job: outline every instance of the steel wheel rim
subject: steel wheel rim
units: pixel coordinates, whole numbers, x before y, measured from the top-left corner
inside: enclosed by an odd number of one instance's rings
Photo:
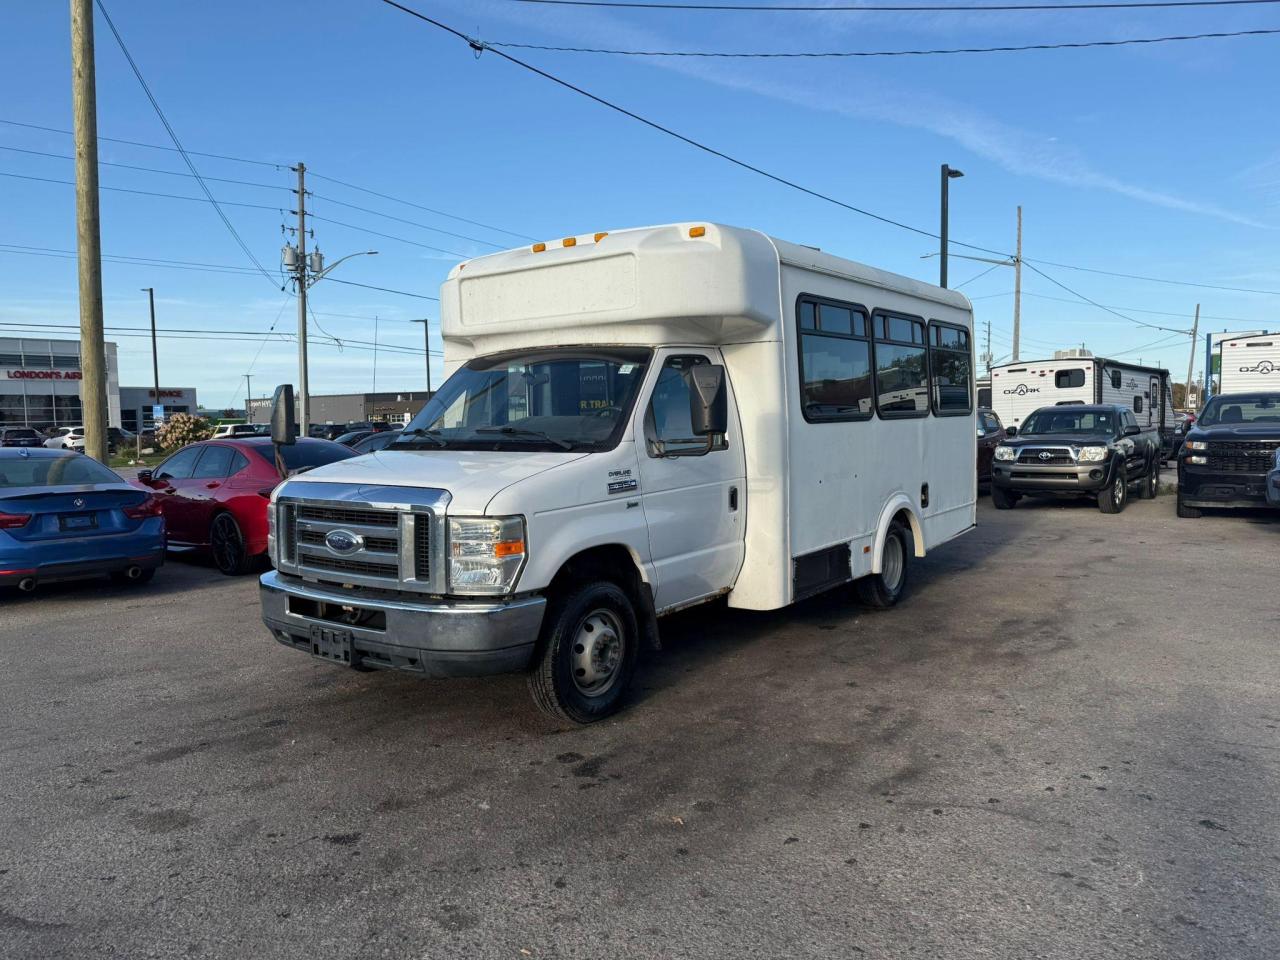
[[[1124,501],[1127,489],[1123,475],[1117,477],[1114,485],[1113,494],[1113,499],[1114,503],[1118,508]]]
[[[886,588],[891,592],[896,592],[900,586],[905,565],[903,544],[898,536],[890,536],[886,542],[883,559],[881,577]]]
[[[607,693],[617,682],[626,653],[626,635],[619,618],[613,611],[598,607],[582,618],[575,631],[570,652],[570,674],[578,691],[588,697],[600,697]]]
[[[223,513],[215,520],[211,537],[211,544],[216,562],[220,569],[233,569],[237,564],[240,550],[242,545],[238,527],[233,519]]]

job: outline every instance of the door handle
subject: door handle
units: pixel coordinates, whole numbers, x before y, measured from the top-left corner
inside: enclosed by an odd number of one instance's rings
[[[730,512],[738,510],[738,486],[730,486],[728,496],[729,508]]]
[[[205,484],[207,489],[214,489],[220,486],[220,482],[216,481],[212,481]]]

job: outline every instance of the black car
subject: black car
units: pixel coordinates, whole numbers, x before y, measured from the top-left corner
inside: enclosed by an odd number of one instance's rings
[[[339,435],[333,439],[337,442],[348,446],[352,446],[357,442],[369,436],[373,435],[373,431],[366,429],[357,429]]]
[[[45,441],[35,429],[23,427],[22,428],[12,427],[0,429],[0,446],[9,447],[42,447]]]
[[[365,454],[385,449],[401,436],[402,430],[392,430],[370,433],[359,439],[348,444],[358,454]]]
[[[341,435],[349,431],[349,426],[345,424],[312,424],[309,429],[308,435],[312,437],[329,440],[335,440]]]
[[[1144,431],[1128,406],[1105,404],[1099,405],[1067,404],[1040,408],[1024,419],[1021,429],[1007,426],[1008,439],[996,448],[992,470],[992,504],[998,509],[1011,509],[1023,495],[1094,498],[1103,513],[1119,513],[1128,501],[1129,487],[1136,482],[1142,499],[1151,499],[1157,495],[1161,460],[1161,440],[1157,429]]]
[[[1209,400],[1192,428],[1187,431],[1178,460],[1178,516],[1197,519],[1205,508],[1265,507],[1270,505],[1268,495],[1269,474],[1276,466],[1276,454],[1280,447],[1280,391],[1216,395]]]

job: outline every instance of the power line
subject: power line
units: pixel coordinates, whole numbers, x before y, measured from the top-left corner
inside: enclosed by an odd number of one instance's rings
[[[227,229],[247,257],[272,286],[276,286],[276,281],[254,254],[235,228],[199,173],[190,157],[186,152],[136,63],[105,7],[103,0],[95,0],[96,6],[101,13],[135,76],[178,152]]]
[[[184,151],[189,155],[262,166],[278,169],[285,169],[288,165],[222,154],[196,151]],[[0,118],[0,123],[20,127],[64,135],[72,136],[74,131],[26,122]],[[171,152],[182,152],[173,147],[125,139],[102,136],[97,137],[102,141]]]
[[[314,220],[332,224],[383,238],[389,239],[457,257],[461,260],[470,259],[467,255],[421,242],[385,233],[368,228],[308,213],[308,217]]]
[[[1038,259],[1034,261],[1024,258],[1023,262],[1029,266],[1034,262],[1056,267],[1120,278],[1166,284],[1244,293],[1280,296],[1280,290],[1273,290],[1239,287],[1123,273]]]
[[[330,282],[342,284],[401,295],[426,300],[439,301],[437,297],[388,288],[346,280],[330,276],[325,278],[325,282]]]
[[[211,202],[216,206],[220,202],[224,205],[281,212],[282,207],[253,203],[233,201],[213,201],[206,197],[196,197],[105,185],[98,188],[102,190],[162,198],[204,203]],[[24,180],[74,186],[75,182],[66,180],[0,171],[0,176]],[[273,285],[277,282],[272,278]]]
[[[494,47],[528,49],[562,53],[595,54],[649,58],[801,59],[911,57],[941,55],[997,53],[1114,47],[1280,34],[1280,29],[1258,29],[1253,30],[1094,41],[1045,43],[1005,46],[868,51],[745,52],[693,51],[663,51],[544,45],[527,43],[488,41],[487,46]]]
[[[856,5],[724,4],[680,2],[640,2],[636,0],[510,0],[516,3],[566,6],[661,10],[741,12],[858,12],[939,12],[1040,11],[1232,6],[1276,3],[1280,0],[1128,0],[1124,2],[1079,2],[1040,4],[944,5],[940,4],[908,5]]]
[[[1031,263],[1024,260],[1025,265],[1045,279],[1081,300],[1117,317],[1128,321],[1137,325],[1167,332],[1188,335],[1190,331],[1177,330],[1145,322],[1132,317],[1106,306],[1072,289],[1049,275]]]
[[[312,193],[312,197],[319,200],[405,224],[417,227],[448,236],[491,247],[499,250],[504,249],[503,245],[465,235],[452,232],[423,223],[399,217],[369,208],[342,201],[326,196]]]
[[[1006,266],[1002,263],[997,263],[983,270],[977,274],[960,283],[953,286],[952,289],[959,289],[985,276],[1001,266]]]
[[[805,194],[866,217],[932,239],[939,239],[937,234],[893,219],[843,201],[822,192],[776,174],[685,135],[515,57],[498,48],[471,37],[443,23],[393,0],[380,1],[462,40],[475,52],[491,51],[494,55],[627,117],[708,154]],[[951,241],[955,245],[1006,257],[1007,253],[958,241]]]
[[[1150,343],[1142,345],[1122,351],[1108,351],[1108,357],[1119,357],[1151,349],[1170,342],[1174,340],[1182,340],[1190,336],[1190,331],[1183,333],[1165,337]]]
[[[1153,310],[1141,308],[1123,307],[1113,307],[1125,311],[1185,319],[1190,315],[1190,311],[1178,312]],[[1233,323],[1241,323],[1255,325],[1260,322],[1245,318],[1221,316],[1213,316],[1201,313],[1201,319]],[[1022,295],[1032,297],[1066,303],[1076,302],[1064,298],[1029,292],[1024,290]]]
[[[178,177],[192,178],[192,174],[117,162],[99,160],[99,165]],[[204,180],[259,188],[289,191],[290,188],[280,184],[272,184],[229,178],[203,176]],[[0,149],[13,152],[36,156],[74,161],[74,156],[34,150],[4,145],[0,145]]]

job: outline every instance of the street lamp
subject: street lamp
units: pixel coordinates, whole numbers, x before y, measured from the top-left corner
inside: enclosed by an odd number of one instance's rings
[[[940,256],[940,286],[946,289],[948,281],[947,269],[948,265],[949,200],[949,180],[964,176],[963,172],[944,163],[941,167]]]

